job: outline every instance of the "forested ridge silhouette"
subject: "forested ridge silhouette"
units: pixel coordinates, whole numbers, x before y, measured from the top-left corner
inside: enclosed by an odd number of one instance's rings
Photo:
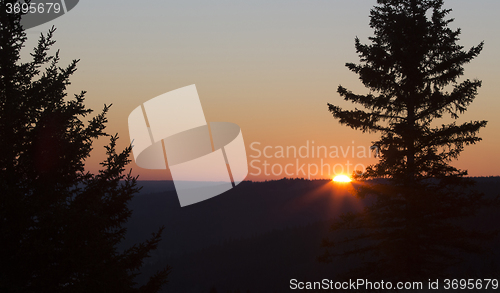
[[[347,262],[319,263],[316,258],[322,253],[320,242],[328,233],[332,220],[341,213],[356,209],[360,201],[347,194],[347,185],[336,185],[329,180],[283,179],[264,182],[243,182],[239,187],[193,206],[180,208],[175,191],[158,192],[160,188],[168,187],[171,182],[139,181],[144,190],[128,204],[133,213],[128,225],[127,241],[134,242],[149,235],[151,227],[166,225],[163,237],[166,241],[160,243],[156,252],[143,269],[143,278],[168,263],[174,268],[171,274],[171,281],[162,292],[207,292],[214,286],[219,293],[237,290],[255,292],[288,292],[290,279],[294,278],[309,281],[319,281],[323,278],[337,279],[337,273],[359,262],[354,258]],[[499,271],[500,255],[496,253],[483,258],[470,258],[452,272],[455,276],[472,275],[484,278]],[[474,219],[463,224],[487,230],[497,227],[500,217],[496,207],[481,211]],[[475,189],[485,193],[486,198],[498,196],[500,188],[500,177],[475,177],[476,184]],[[489,245],[493,248],[500,246],[500,238]]]

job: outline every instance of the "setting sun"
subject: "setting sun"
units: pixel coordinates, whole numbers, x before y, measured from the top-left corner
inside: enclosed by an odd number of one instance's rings
[[[338,175],[333,178],[334,183],[335,182],[341,182],[345,183],[353,181],[351,179],[351,178],[345,175]]]

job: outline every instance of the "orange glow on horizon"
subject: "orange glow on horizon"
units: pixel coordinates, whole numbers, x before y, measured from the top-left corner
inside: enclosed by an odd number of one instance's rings
[[[346,175],[339,175],[335,176],[332,180],[332,181],[342,183],[347,183],[352,181],[352,179]]]

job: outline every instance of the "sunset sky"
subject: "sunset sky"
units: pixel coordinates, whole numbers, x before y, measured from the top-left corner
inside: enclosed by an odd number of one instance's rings
[[[249,161],[261,169],[261,175],[248,175],[247,180],[266,180],[287,177],[309,177],[299,173],[295,176],[262,174],[264,159],[271,165],[301,164],[313,164],[368,165],[376,162],[376,158],[358,158],[358,151],[371,145],[377,134],[364,134],[341,125],[328,113],[327,103],[353,108],[350,104],[342,100],[336,92],[339,84],[358,93],[367,93],[356,75],[343,66],[347,62],[359,62],[354,47],[355,35],[365,44],[372,32],[368,25],[370,9],[377,1],[346,0],[210,1],[192,0],[174,1],[84,0],[66,15],[48,23],[28,30],[28,41],[24,56],[33,48],[39,34],[46,31],[53,25],[57,28],[55,49],[61,49],[61,66],[65,66],[73,59],[81,59],[68,92],[70,96],[83,90],[87,91],[86,106],[97,111],[105,104],[112,104],[107,131],[113,134],[119,132],[121,149],[130,143],[127,121],[130,112],[144,102],[166,92],[195,83],[208,122],[225,121],[235,123],[241,127]],[[444,7],[452,8],[453,28],[460,27],[462,31],[460,44],[467,49],[485,40],[485,47],[481,55],[465,67],[465,78],[482,80],[483,84],[475,101],[458,121],[489,120],[487,127],[480,132],[483,141],[476,145],[467,147],[454,166],[468,170],[471,176],[499,176],[500,154],[500,100],[497,95],[500,91],[500,18],[496,15],[500,9],[500,2],[492,0],[467,1],[463,0],[447,0]],[[338,147],[340,158],[320,157],[298,158],[253,158],[266,146],[270,146],[268,154],[273,154],[277,146],[293,146],[298,149],[306,144],[317,146]],[[167,171],[142,169],[131,163],[134,174],[139,174],[141,179],[169,179]],[[103,157],[105,140],[101,139],[95,145],[95,150],[87,165],[90,171],[95,171]],[[313,178],[326,178],[332,175],[318,172]],[[249,167],[250,174],[258,173],[257,168]],[[354,145],[356,149],[354,158],[351,151]]]

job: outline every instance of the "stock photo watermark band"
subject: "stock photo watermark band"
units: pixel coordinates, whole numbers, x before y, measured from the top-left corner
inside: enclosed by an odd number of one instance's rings
[[[292,145],[264,145],[260,142],[252,142],[250,145],[250,171],[249,175],[254,176],[271,176],[278,177],[283,176],[294,177],[298,177],[310,179],[320,176],[332,176],[340,174],[350,174],[354,172],[361,174],[366,171],[366,165],[359,163],[351,163],[350,158],[354,161],[379,157],[379,148],[376,146],[355,145],[354,141],[349,146],[323,145],[316,145],[314,140],[306,140],[304,144],[298,146]],[[348,159],[343,164],[336,162],[339,159]]]

